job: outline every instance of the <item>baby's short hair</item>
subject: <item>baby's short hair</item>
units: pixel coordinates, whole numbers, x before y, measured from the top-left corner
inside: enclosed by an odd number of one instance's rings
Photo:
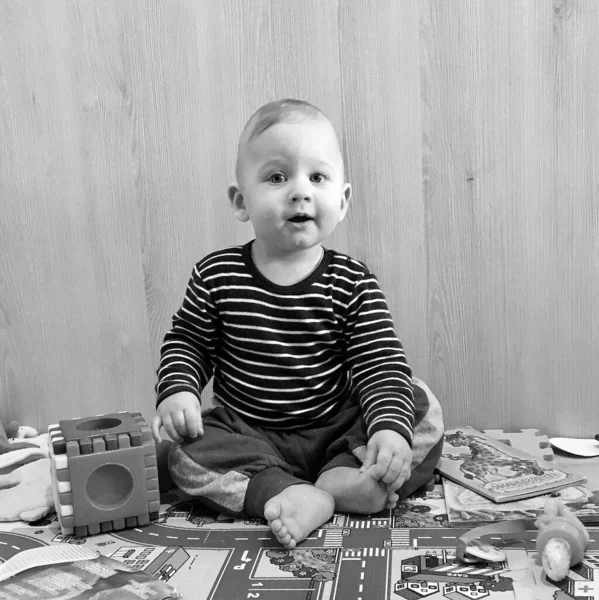
[[[293,122],[311,118],[326,118],[323,112],[311,103],[302,100],[290,99],[284,99],[270,102],[264,105],[256,111],[248,121],[241,136],[246,143],[250,141],[274,125],[285,122]]]
[[[280,123],[299,122],[308,119],[317,119],[321,118],[329,121],[325,114],[318,108],[309,102],[295,99],[288,98],[270,102],[264,105],[254,112],[246,124],[240,137],[238,149],[236,168],[236,176],[239,181],[244,146],[271,127]]]

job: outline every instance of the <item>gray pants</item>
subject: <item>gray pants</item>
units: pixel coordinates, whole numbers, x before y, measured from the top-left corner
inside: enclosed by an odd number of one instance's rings
[[[340,466],[360,468],[368,439],[360,406],[352,399],[335,412],[335,418],[309,428],[280,431],[265,428],[249,423],[228,407],[216,407],[203,415],[204,435],[200,438],[185,441],[180,445],[173,445],[169,455],[169,470],[176,485],[185,492],[200,499],[209,507],[234,516],[262,517],[265,503],[290,485],[314,483],[322,472]],[[401,499],[407,497],[430,480],[441,454],[443,438],[443,425],[441,409],[437,400],[425,384],[415,379],[414,388],[416,414],[412,449],[413,455],[411,478],[397,491]]]

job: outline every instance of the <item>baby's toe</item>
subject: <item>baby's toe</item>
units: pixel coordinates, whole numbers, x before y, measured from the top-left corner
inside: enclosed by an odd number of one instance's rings
[[[268,524],[272,531],[276,533],[279,533],[284,527],[282,521],[279,519],[274,519],[273,521],[269,521]]]
[[[275,536],[276,536],[278,541],[283,545],[289,548],[289,544],[293,541],[291,536],[288,531],[284,527],[283,529],[278,531],[279,532],[275,532]]]
[[[277,535],[281,540],[283,539],[287,541],[291,538],[290,534],[285,526],[283,525],[276,531]]]

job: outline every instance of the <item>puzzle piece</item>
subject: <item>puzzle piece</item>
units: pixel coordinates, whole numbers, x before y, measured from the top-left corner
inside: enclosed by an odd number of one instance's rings
[[[548,461],[554,461],[554,454],[547,436],[540,433],[538,429],[523,429],[518,432],[505,432],[501,429],[486,429],[484,432],[501,442],[523,451],[527,452],[536,457]]]

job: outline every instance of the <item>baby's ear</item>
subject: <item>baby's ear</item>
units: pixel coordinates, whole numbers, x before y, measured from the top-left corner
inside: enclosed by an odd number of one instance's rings
[[[346,203],[350,203],[349,202],[352,196],[352,188],[350,183],[345,183],[343,191],[343,196]]]
[[[237,182],[232,182],[228,188],[228,197],[233,211],[237,219],[243,222],[247,222],[249,219],[245,205],[243,195]]]
[[[339,221],[342,221],[346,216],[350,200],[352,196],[352,189],[350,184],[346,183],[343,189],[343,193],[341,199],[341,211]]]

